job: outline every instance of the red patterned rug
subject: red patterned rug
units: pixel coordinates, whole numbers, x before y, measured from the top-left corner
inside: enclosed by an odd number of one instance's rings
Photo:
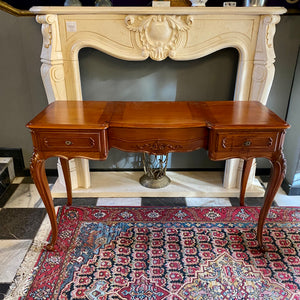
[[[96,299],[100,300],[117,299],[155,300],[222,299],[300,299],[300,209],[292,208],[272,208],[267,219],[264,234],[264,242],[268,250],[265,254],[257,249],[256,230],[259,208],[247,207],[187,208],[109,208],[63,207],[59,213],[59,229],[58,244],[54,252],[42,251],[29,279],[20,299]]]

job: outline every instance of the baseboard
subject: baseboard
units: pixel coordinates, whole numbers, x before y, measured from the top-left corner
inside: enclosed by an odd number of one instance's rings
[[[57,169],[46,169],[46,175],[52,177],[58,177],[58,173]],[[18,176],[26,177],[31,176],[30,171],[29,169],[24,169],[23,174],[24,175],[20,175]]]
[[[300,195],[300,186],[293,186],[285,179],[284,179],[282,184],[282,188],[286,193],[287,195],[292,196],[296,196]]]
[[[271,169],[269,168],[257,168],[256,171],[256,176],[269,176],[270,174]]]
[[[183,169],[171,168],[166,171],[175,171],[173,172],[180,171],[197,171],[201,172],[205,171],[209,171],[213,172],[214,171],[219,172],[224,170],[225,169],[217,168],[214,169],[210,168],[211,169],[206,168],[188,169]],[[144,170],[141,169],[94,169],[90,169],[91,172],[126,172],[135,171],[139,172]],[[262,168],[260,168],[256,170],[256,176],[269,176],[270,174],[270,169]],[[46,169],[46,175],[49,176],[54,176],[52,177],[58,176],[58,172],[57,169]],[[23,175],[21,176],[30,176],[30,171],[29,169],[24,169],[23,171]]]
[[[25,176],[25,166],[23,157],[22,150],[21,148],[0,148],[0,157],[12,157],[13,159],[15,175],[18,176]]]

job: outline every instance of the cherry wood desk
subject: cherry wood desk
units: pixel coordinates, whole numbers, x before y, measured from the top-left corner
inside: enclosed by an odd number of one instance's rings
[[[272,174],[266,191],[264,204],[260,213],[257,230],[257,237],[260,248],[263,250],[262,234],[264,222],[274,197],[284,178],[286,166],[282,150],[285,130],[290,126],[261,103],[253,101],[171,102],[116,102],[94,101],[56,101],[51,104],[26,125],[31,130],[34,149],[31,165],[31,174],[49,215],[52,228],[52,239],[46,249],[53,250],[57,237],[57,222],[53,203],[45,172],[45,159],[56,156],[60,158],[65,179],[68,199],[67,205],[72,205],[72,195],[68,159],[80,157],[97,160],[106,160],[110,148],[117,148],[124,151],[135,152],[145,152],[153,154],[166,154],[170,152],[180,152],[193,151],[200,148],[207,149],[210,160],[223,160],[233,158],[239,158],[244,160],[244,164],[240,195],[240,204],[244,206],[244,198],[247,181],[253,159],[257,157],[264,157],[270,160],[272,167]]]

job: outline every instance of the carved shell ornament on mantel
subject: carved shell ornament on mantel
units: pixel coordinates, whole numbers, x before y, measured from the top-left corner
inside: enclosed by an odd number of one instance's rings
[[[186,41],[186,33],[191,27],[193,20],[192,16],[181,16],[161,15],[139,16],[130,15],[125,18],[125,22],[128,29],[136,33],[136,41],[138,45],[142,50],[142,55],[146,58],[150,56],[153,60],[161,61],[168,57],[174,58],[176,55],[176,49]]]

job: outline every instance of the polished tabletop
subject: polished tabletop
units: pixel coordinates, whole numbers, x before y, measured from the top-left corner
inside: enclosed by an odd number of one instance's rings
[[[129,101],[55,101],[48,106],[30,122],[26,125],[30,128],[69,129],[104,129],[110,127],[169,128],[200,127],[210,127],[224,129],[235,127],[242,129],[262,128],[266,129],[279,128],[287,128],[290,126],[265,106],[259,102],[253,101],[211,101],[207,102],[203,101],[196,102],[186,101]]]

